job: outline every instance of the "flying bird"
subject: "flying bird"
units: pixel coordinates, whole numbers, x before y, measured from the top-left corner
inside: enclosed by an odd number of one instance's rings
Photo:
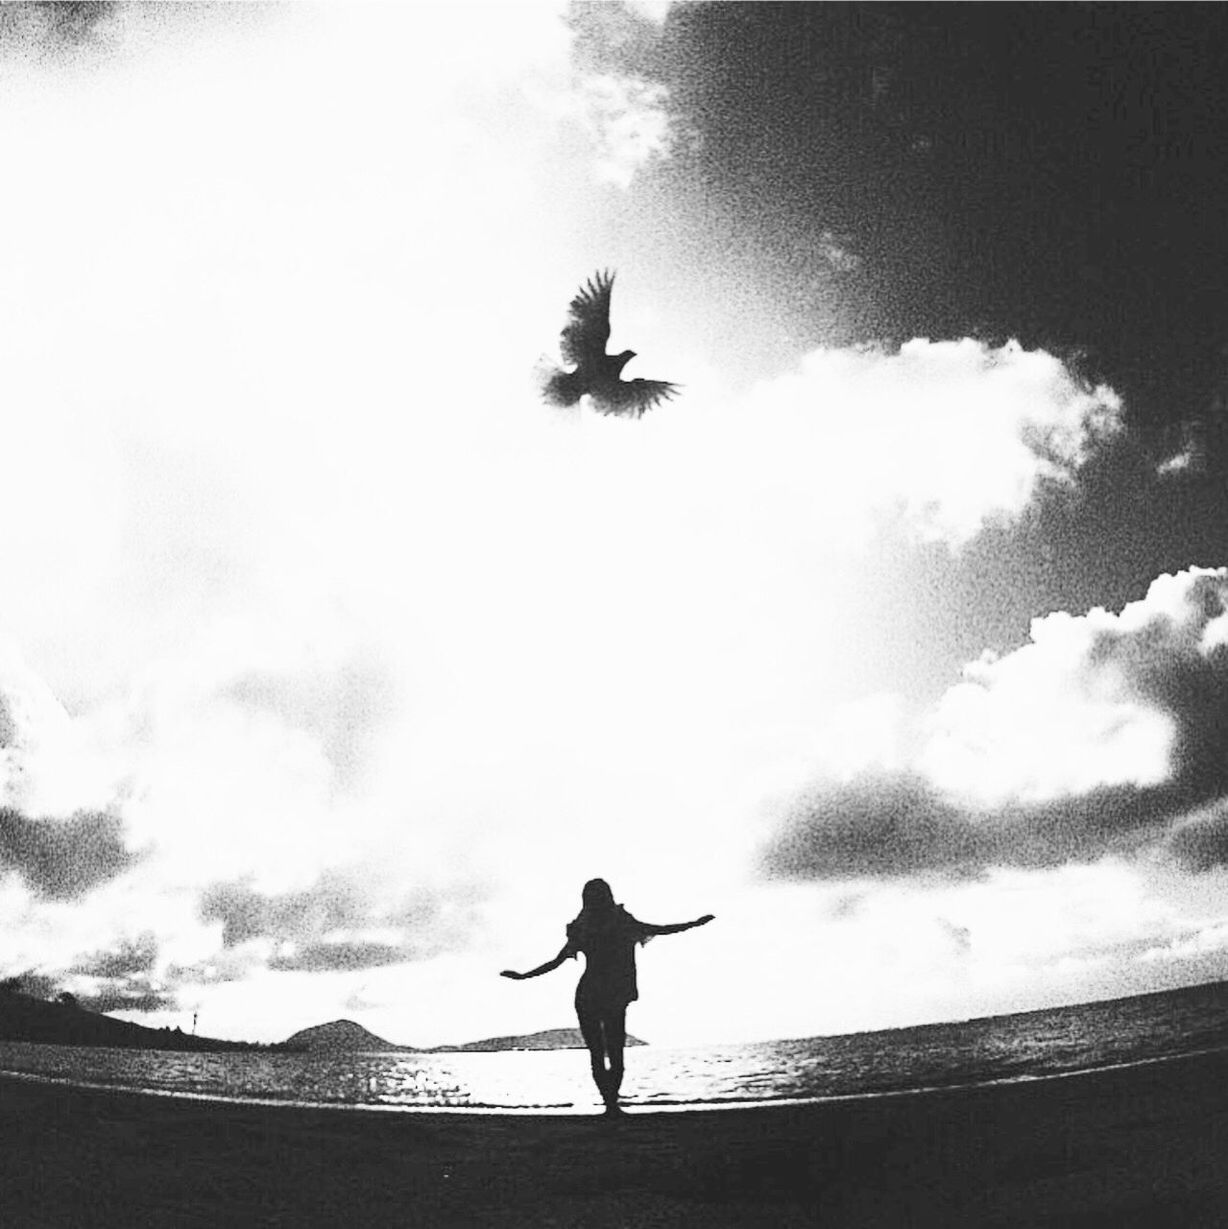
[[[680,386],[671,382],[638,378],[627,381],[621,378],[622,369],[637,354],[630,349],[613,356],[605,352],[610,332],[609,311],[614,274],[607,270],[596,274],[583,285],[570,303],[568,322],[560,334],[560,349],[564,363],[575,368],[569,372],[548,363],[542,374],[542,395],[548,403],[559,406],[574,405],[587,395],[599,412],[640,418],[645,411],[674,396]]]

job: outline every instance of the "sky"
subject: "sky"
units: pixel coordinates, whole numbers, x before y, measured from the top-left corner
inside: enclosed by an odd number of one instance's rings
[[[1228,18],[1217,5],[503,4],[4,7],[0,14],[0,148],[3,152],[0,405],[0,976],[144,1023],[265,1042],[344,1016],[399,1044],[431,1045],[567,1025],[577,968],[521,983],[497,976],[553,957],[587,878],[603,876],[635,916],[662,924],[714,913],[711,925],[645,947],[631,1032],[663,1045],[809,1036],[976,1016],[1212,981],[1228,975],[1228,305],[1224,292]],[[637,350],[626,375],[677,381],[682,395],[637,420],[542,405],[534,381],[585,278],[614,268],[611,348]]]

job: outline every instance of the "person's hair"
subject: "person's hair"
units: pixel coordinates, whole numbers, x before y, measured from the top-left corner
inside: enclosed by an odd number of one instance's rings
[[[585,884],[582,891],[582,902],[585,909],[611,908],[615,903],[612,890],[606,881],[596,877]]]
[[[584,944],[596,934],[609,933],[610,928],[623,931],[641,945],[651,937],[644,926],[615,901],[612,890],[605,880],[598,878],[587,881],[582,891],[583,909],[567,927],[568,939],[585,951]]]

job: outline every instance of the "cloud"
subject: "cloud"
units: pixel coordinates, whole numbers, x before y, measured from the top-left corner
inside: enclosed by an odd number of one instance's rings
[[[570,38],[569,52],[572,74],[568,91],[540,97],[546,112],[585,133],[591,152],[584,157],[599,182],[627,189],[640,171],[671,156],[683,127],[671,104],[670,90],[654,76],[657,49],[668,5],[637,5],[611,3],[598,5],[570,4],[563,19]]]
[[[580,84],[581,114],[597,142],[596,168],[599,179],[627,188],[637,172],[650,163],[668,157],[673,143],[672,126],[666,105],[669,95],[665,87],[649,81],[602,75],[583,77]]]
[[[628,76],[651,74],[660,49],[662,30],[670,3],[621,3],[617,1],[600,5],[569,4],[564,18],[572,37],[572,61],[584,71],[607,72]]]
[[[1181,818],[1174,826],[1166,841],[1166,850],[1179,864],[1195,871],[1203,872],[1228,865],[1228,798],[1219,798],[1206,806],[1198,808]]]
[[[634,13],[659,26],[664,23],[673,5],[673,0],[626,0],[626,7]],[[576,6],[586,8],[592,6]]]
[[[821,781],[792,801],[762,855],[762,870],[768,877],[810,879],[979,874],[994,866],[1047,867],[1158,848],[1189,870],[1228,865],[1228,569],[1197,569],[1156,579],[1145,597],[1115,614],[1097,609],[1084,616],[1052,615],[1033,623],[1031,643],[1000,659],[987,658],[969,668],[965,681],[944,696],[926,722],[928,738],[908,771],[861,774],[848,782]]]
[[[837,234],[829,230],[825,230],[820,233],[818,247],[823,258],[833,270],[839,273],[850,273],[861,267],[862,259],[852,248],[852,241],[849,236]]]
[[[42,799],[37,779],[43,775],[33,761],[50,746],[62,742],[70,722],[67,713],[44,681],[32,670],[10,638],[0,636],[0,802],[19,808],[31,806],[39,810]]]
[[[338,784],[345,789],[359,786],[380,732],[398,711],[395,677],[387,664],[361,653],[332,667],[309,672],[303,670],[255,671],[244,674],[222,688],[218,695],[258,710],[265,710],[277,716],[289,727],[305,730],[317,741],[335,772]]]
[[[46,819],[32,820],[11,808],[0,808],[0,868],[16,870],[35,894],[49,900],[76,900],[127,871],[138,862],[139,857],[126,848],[123,837],[123,824],[116,815],[96,812],[79,813],[65,820]]]
[[[38,672],[33,670],[12,639],[0,632],[0,805],[15,816],[7,821],[10,857],[21,859],[20,846],[33,858],[53,858],[49,846],[94,841],[93,853],[107,864],[122,864],[117,803],[122,770],[116,761],[97,741],[88,723],[73,719]],[[36,831],[22,826],[18,817],[36,815],[56,818],[44,821],[53,824],[71,813],[79,816],[72,827],[49,828],[40,840]],[[114,823],[114,839],[108,842],[107,825]]]
[[[1015,803],[988,808],[953,799],[917,773],[863,776],[842,784],[818,784],[793,802],[761,855],[761,870],[771,879],[828,879],[885,878],[931,874],[957,878],[979,876],[992,867],[1052,868],[1075,862],[1093,862],[1110,853],[1130,853],[1155,837],[1165,799],[1132,786],[1101,787],[1082,795],[1033,804]]]
[[[348,878],[330,874],[303,891],[275,894],[261,893],[245,883],[221,883],[207,890],[201,898],[200,911],[204,921],[221,921],[223,946],[234,947],[256,938],[268,937],[281,938],[307,930],[328,930],[359,925],[364,919],[365,912],[357,884]]]
[[[121,6],[113,3],[70,3],[49,5],[40,3],[13,3],[0,7],[0,51],[24,57],[60,55],[81,48],[93,48],[106,45]]]
[[[298,944],[288,953],[278,953],[269,959],[268,968],[276,970],[298,970],[311,972],[366,969],[406,963],[428,957],[421,949],[399,944],[371,941],[336,939]]]
[[[759,384],[736,408],[743,422],[754,422],[754,434],[743,439],[745,467],[770,449],[776,478],[788,487],[809,483],[808,508],[842,524],[846,541],[861,540],[887,516],[899,515],[920,538],[959,546],[974,537],[990,519],[1013,520],[1049,485],[1073,487],[1083,466],[1120,428],[1121,401],[1107,386],[1088,387],[1061,360],[1041,350],[1028,351],[1014,343],[995,348],[973,340],[937,341],[914,339],[893,352],[876,349],[822,349],[809,354],[793,373]]]
[[[129,978],[108,983],[104,982],[91,992],[83,991],[75,994],[78,1005],[87,1010],[103,1013],[125,1012],[143,1014],[172,1010],[178,1006],[178,998],[173,991],[144,978]]]
[[[75,974],[105,979],[117,979],[151,972],[157,963],[158,947],[156,937],[150,933],[146,933],[135,939],[124,939],[117,947],[96,952],[79,960],[69,971]]]
[[[5,976],[0,984],[0,988],[12,991],[36,998],[49,999],[56,993],[58,986],[56,979],[47,974],[34,970],[27,970],[22,972]]]
[[[381,892],[370,871],[329,869],[305,888],[277,893],[261,892],[244,882],[216,883],[201,896],[200,914],[205,923],[221,921],[223,948],[232,949],[254,944],[252,964],[266,963],[269,969],[311,971],[354,970],[423,960],[464,943],[474,922],[465,907],[474,899],[473,889],[453,890],[448,896],[427,890]]]
[[[8,976],[4,984],[34,997],[50,999],[61,993],[70,993],[77,1006],[86,1010],[107,1013],[120,1011],[140,1014],[173,1009],[178,1002],[175,993],[156,972],[159,955],[157,938],[150,932],[135,938],[124,938],[114,947],[93,952],[62,966],[53,961],[39,969]]]
[[[135,937],[123,937],[115,945],[80,957],[65,969],[57,972],[54,979],[59,986],[68,985],[79,1006],[85,1009],[104,1013],[125,1012],[140,1014],[171,1010],[178,1005],[177,992],[160,969],[160,950],[157,936],[150,931]]]

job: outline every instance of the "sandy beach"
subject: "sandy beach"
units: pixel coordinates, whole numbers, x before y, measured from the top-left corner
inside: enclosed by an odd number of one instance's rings
[[[316,1110],[207,1102],[0,1079],[0,1222],[6,1225],[567,1226],[1221,1225],[1228,1215],[1228,1056],[1216,1055],[1027,1083],[801,1106],[661,1113],[631,1111],[620,1119]]]

